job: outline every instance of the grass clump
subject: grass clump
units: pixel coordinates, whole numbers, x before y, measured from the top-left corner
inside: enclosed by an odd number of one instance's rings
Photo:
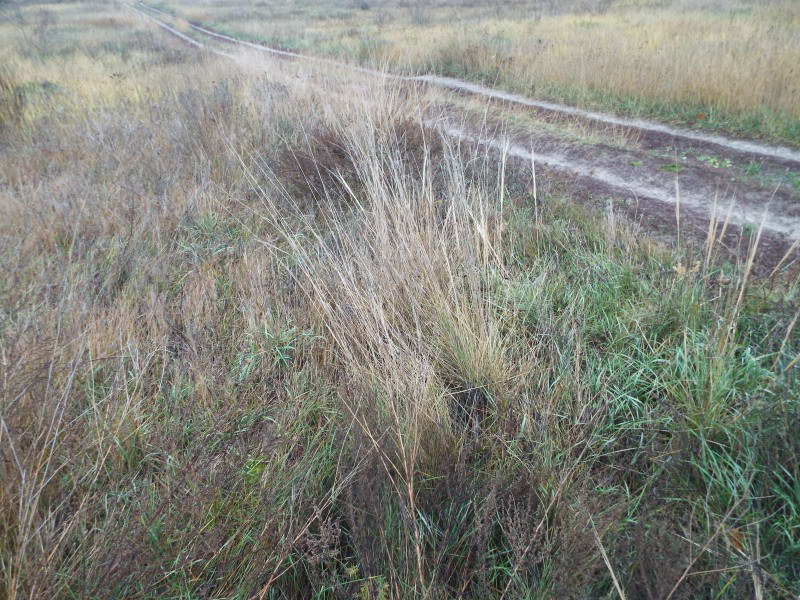
[[[618,228],[613,235],[581,210],[553,198],[535,208],[525,194],[497,202],[509,190],[495,162],[450,145],[419,124],[368,117],[356,109],[355,118],[319,123],[312,154],[301,157],[339,184],[299,186],[296,172],[284,170],[290,148],[244,173],[217,167],[206,175],[233,190],[259,183],[255,204],[217,195],[205,209],[185,200],[180,220],[153,204],[135,218],[131,236],[120,246],[103,234],[124,204],[98,217],[79,209],[68,241],[43,256],[33,246],[14,263],[18,286],[4,291],[6,368],[3,411],[6,463],[4,586],[21,596],[36,587],[56,596],[157,597],[192,594],[289,597],[350,595],[398,597],[604,597],[618,584],[632,597],[749,597],[756,587],[778,595],[797,586],[793,563],[796,391],[797,337],[755,336],[754,331],[789,327],[774,302],[797,290],[775,286],[764,300],[761,285],[714,290],[714,273],[663,271],[671,255]],[[56,292],[40,278],[63,260],[67,265]],[[181,143],[185,165],[193,162],[194,146]],[[55,236],[55,221],[37,235]],[[387,98],[387,114],[399,111]]]
[[[549,100],[628,115],[653,118],[706,129],[797,143],[800,124],[797,107],[790,96],[782,96],[782,83],[776,78],[792,69],[787,65],[782,68],[777,54],[771,68],[758,72],[777,79],[750,88],[754,77],[745,73],[746,50],[709,41],[710,48],[689,50],[679,32],[671,35],[668,48],[651,49],[644,39],[634,48],[629,34],[619,32],[636,23],[648,21],[652,16],[645,14],[623,14],[593,17],[594,28],[587,32],[574,17],[552,17],[541,24],[518,22],[489,23],[480,35],[462,31],[447,32],[411,67],[418,71],[431,71],[453,77],[473,80]],[[693,24],[679,23],[681,17],[666,11],[657,27],[682,29],[697,28],[700,39],[706,37],[698,25],[707,26],[724,16],[702,13]],[[752,19],[746,23],[732,20],[725,25],[733,28],[767,27],[767,23]],[[735,83],[729,76],[720,81],[721,65],[736,60],[736,67],[725,68],[724,72],[743,78]],[[670,80],[649,81],[650,74],[669,72],[679,69]],[[765,38],[752,32],[743,43],[760,45]],[[591,55],[577,52],[588,45],[593,48]],[[780,86],[772,92],[766,92],[770,86]],[[742,85],[742,90],[734,92],[732,87]]]
[[[649,117],[696,127],[793,144],[800,144],[800,111],[796,72],[798,5],[790,2],[759,3],[748,0],[731,3],[639,2],[617,1],[500,3],[488,0],[461,5],[446,0],[377,6],[375,11],[348,10],[336,12],[323,0],[317,0],[295,10],[267,1],[256,15],[249,6],[225,5],[197,7],[180,1],[171,3],[175,11],[212,28],[282,47],[332,55],[338,58],[401,71],[436,73],[479,81],[543,99],[639,117]]]
[[[25,105],[25,93],[24,88],[20,84],[12,68],[7,65],[0,69],[0,132],[10,129],[16,126],[23,120]]]
[[[0,236],[0,552],[0,588],[5,597],[208,598],[608,598],[778,598],[800,593],[796,540],[800,511],[798,449],[797,282],[784,272],[756,281],[746,266],[682,268],[691,258],[591,214],[555,194],[531,196],[527,173],[489,154],[445,140],[422,120],[407,91],[375,85],[364,102],[348,85],[309,81],[276,68],[270,82],[205,56],[198,73],[179,78],[177,65],[162,65],[170,84],[145,94],[133,76],[120,79],[129,101],[81,107],[64,103],[58,128],[41,115],[11,150],[3,149]]]

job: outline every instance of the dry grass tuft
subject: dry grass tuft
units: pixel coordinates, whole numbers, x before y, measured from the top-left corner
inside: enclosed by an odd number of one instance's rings
[[[369,183],[362,178],[363,173],[359,169],[349,148],[352,142],[344,136],[339,123],[334,127],[329,124],[322,124],[313,132],[304,136],[298,147],[294,146],[284,149],[278,160],[277,174],[290,185],[296,198],[325,198],[338,197],[343,198]],[[372,143],[379,144],[389,143],[396,144],[397,155],[391,159],[419,170],[424,167],[424,163],[441,157],[442,147],[439,135],[429,128],[405,117],[381,127],[381,135],[390,137],[377,139]],[[396,168],[396,165],[386,164],[386,169]]]
[[[0,72],[0,131],[10,128],[21,120],[24,108],[24,96],[19,92],[18,84],[11,69],[5,65]]]
[[[176,62],[173,53],[138,45],[147,28],[122,47],[110,43],[90,74],[98,82],[127,66],[114,95],[98,83],[92,103],[76,103],[66,74],[57,80],[64,94],[42,97],[0,153],[0,511],[0,596],[7,598],[524,598],[603,598],[621,591],[629,598],[783,596],[800,592],[796,555],[798,454],[797,285],[778,272],[770,281],[753,281],[750,265],[675,269],[689,259],[617,225],[612,236],[603,220],[544,189],[533,199],[528,174],[504,165],[501,157],[442,139],[422,121],[418,101],[390,85],[355,86],[348,80],[299,78],[292,62],[276,64],[264,78],[263,63],[222,63],[204,54]],[[89,59],[81,53],[22,64],[21,81],[36,80],[61,61],[76,68]],[[67,5],[56,28],[86,17],[85,6]]]
[[[615,112],[673,120],[698,127],[725,129],[741,134],[800,143],[800,94],[796,66],[799,53],[797,3],[781,1],[763,3],[752,1],[688,3],[682,0],[663,2],[644,1],[500,2],[485,0],[463,4],[442,0],[396,5],[384,2],[370,11],[333,6],[326,0],[316,0],[293,10],[270,0],[257,9],[235,4],[206,3],[202,8],[179,0],[170,4],[178,13],[238,36],[298,51],[314,51],[376,66],[387,66],[400,71],[429,72],[479,80],[533,96]]]

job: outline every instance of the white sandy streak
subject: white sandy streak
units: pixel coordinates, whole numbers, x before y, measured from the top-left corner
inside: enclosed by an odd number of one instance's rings
[[[641,182],[634,182],[617,174],[611,170],[597,166],[587,161],[577,160],[573,157],[550,153],[538,153],[517,144],[492,138],[476,136],[461,127],[448,124],[428,122],[449,137],[485,146],[538,165],[543,165],[593,179],[613,187],[633,198],[646,198],[673,205],[677,204],[678,200],[674,194],[663,189]],[[765,223],[765,228],[796,238],[798,231],[797,220],[776,215],[767,215]],[[709,213],[709,204],[705,195],[693,194],[683,191],[680,198],[680,204],[685,207],[700,210],[705,213]],[[755,222],[744,214],[731,212],[726,219],[731,223],[741,227]]]
[[[669,204],[676,205],[678,201],[674,194],[643,182],[633,182],[605,168],[597,166],[587,161],[552,153],[536,153],[519,145],[489,137],[479,137],[468,132],[464,128],[441,122],[426,122],[443,134],[452,138],[489,147],[512,156],[544,165],[580,176],[585,176],[629,194],[634,198],[647,198]],[[266,52],[308,59],[338,65],[342,64],[326,59],[306,56],[285,51],[276,50],[206,30],[197,26],[192,27],[219,38],[231,41]],[[765,222],[765,228],[796,238],[798,233],[797,220],[776,215],[767,215]],[[704,195],[693,194],[684,192],[680,199],[680,205],[705,212],[709,212],[709,203]],[[136,10],[151,19],[168,31],[201,48],[205,46],[152,17]],[[730,213],[726,218],[730,223],[741,226],[752,224],[754,220],[748,219],[746,215]],[[399,77],[377,71],[372,71],[349,65],[341,65],[360,71],[391,78]],[[236,56],[209,49],[236,61]],[[497,93],[493,89],[487,91]]]
[[[192,28],[207,35],[256,49],[261,51],[296,58],[321,62],[377,76],[412,81],[419,81],[440,87],[461,91],[531,107],[577,116],[585,119],[669,135],[674,137],[712,144],[740,152],[760,155],[785,160],[800,162],[800,151],[781,146],[773,146],[750,141],[731,139],[723,136],[708,134],[640,119],[629,119],[554,103],[535,100],[519,95],[452,78],[433,75],[411,76],[401,76],[336,61],[329,59],[280,50],[221,34],[195,24],[189,23]],[[165,12],[140,2],[143,6],[166,15]]]
[[[209,36],[224,40],[262,51],[284,56],[303,59],[333,65],[339,67],[345,66],[350,69],[359,72],[382,77],[390,77],[404,79],[408,78],[391,75],[387,73],[362,67],[343,63],[320,57],[305,55],[288,51],[280,50],[271,48],[258,44],[224,35],[190,23],[192,28]]]
[[[125,4],[127,7],[155,23],[155,24],[183,40],[184,41],[196,47],[205,49],[205,45],[186,35],[176,29],[144,12]]]
[[[178,37],[184,41],[198,48],[209,51],[215,54],[233,59],[237,58],[233,55],[225,52],[208,46],[186,35],[180,31],[146,13],[128,5],[124,5],[126,6],[140,15],[150,20],[160,27],[172,34]]]
[[[514,94],[459,80],[431,75],[416,77],[416,79],[451,89],[464,91],[505,101],[581,117],[586,119],[665,134],[675,137],[713,144],[741,152],[800,162],[800,152],[787,147],[771,146],[743,140],[736,140],[716,135],[706,134],[690,130],[671,127],[663,124],[639,119],[628,119],[553,103],[533,100]]]

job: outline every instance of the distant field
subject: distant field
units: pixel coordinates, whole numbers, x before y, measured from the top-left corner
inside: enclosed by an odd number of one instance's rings
[[[325,0],[238,2],[186,2],[171,0],[158,5],[190,20],[284,48],[333,55],[355,61],[415,72],[430,71],[492,83],[534,96],[633,115],[656,117],[697,126],[800,144],[800,4],[793,2],[742,0],[727,2],[650,1],[564,2],[505,2],[484,0],[472,2],[367,0],[337,3]]]
[[[707,147],[665,145],[639,132],[536,113],[420,85],[388,81],[309,61],[279,60],[204,37],[193,46],[118,3],[64,2],[5,5],[0,15],[0,592],[2,600],[295,600],[551,600],[779,600],[800,595],[800,288],[797,238],[766,227],[768,204],[783,224],[797,218],[800,162]],[[386,55],[400,68],[421,68],[449,48],[398,37],[438,30],[464,45],[464,22],[505,29],[512,51],[522,57],[525,26],[567,37],[597,28],[607,49],[623,42],[610,34],[641,8],[595,16],[546,16],[521,25],[526,9],[502,4],[459,7],[275,4],[169,5],[190,18],[304,50],[336,53],[367,61]],[[714,211],[693,222],[680,202],[699,195],[686,182],[702,184],[704,208],[744,195],[750,203],[738,228]],[[680,191],[662,203],[596,183],[591,163],[622,178]],[[685,27],[767,27],[769,10],[755,8],[753,22],[715,13]],[[591,164],[582,177],[568,176],[541,160],[545,150]],[[498,82],[523,89],[538,63],[519,59]],[[485,143],[445,133],[447,118],[488,137]],[[783,21],[765,47],[788,34],[790,7],[775,4]],[[519,145],[541,153],[527,160],[509,155],[512,134]],[[448,56],[490,62],[484,46]]]

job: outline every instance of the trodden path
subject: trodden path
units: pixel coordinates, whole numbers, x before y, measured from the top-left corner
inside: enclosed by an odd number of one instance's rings
[[[800,191],[788,183],[787,174],[800,180],[800,150],[680,129],[654,122],[623,118],[530,99],[470,83],[431,75],[409,77],[390,74],[327,59],[280,50],[242,40],[190,23],[191,29],[218,43],[240,45],[284,59],[311,61],[410,84],[432,86],[483,100],[486,109],[481,118],[454,103],[427,109],[427,124],[447,136],[463,143],[505,153],[513,163],[529,171],[533,163],[542,175],[559,177],[572,187],[577,199],[606,209],[610,207],[628,220],[639,224],[647,232],[701,244],[712,234],[728,255],[742,255],[748,251],[742,233],[755,229],[761,230],[757,260],[760,272],[769,274],[776,265],[800,266]],[[628,145],[578,141],[558,134],[558,123],[569,120],[600,131],[611,128],[637,141]],[[140,2],[146,11],[130,7],[168,32],[198,48],[233,59],[229,53],[184,34],[153,15],[174,16]],[[511,124],[514,112],[545,118],[557,126],[545,129]]]
[[[315,61],[374,75],[408,81],[418,81],[440,87],[537,109],[549,113],[579,118],[622,127],[660,136],[666,136],[706,147],[714,146],[746,156],[759,156],[784,162],[791,166],[800,167],[800,150],[783,146],[770,145],[748,140],[738,139],[681,128],[643,119],[631,119],[594,111],[585,110],[570,106],[527,98],[521,95],[488,87],[475,83],[431,74],[415,76],[398,75],[313,55],[304,54],[278,49],[226,35],[190,21],[186,21],[192,29],[210,37],[284,57]],[[173,19],[171,14],[140,1],[139,6]]]

